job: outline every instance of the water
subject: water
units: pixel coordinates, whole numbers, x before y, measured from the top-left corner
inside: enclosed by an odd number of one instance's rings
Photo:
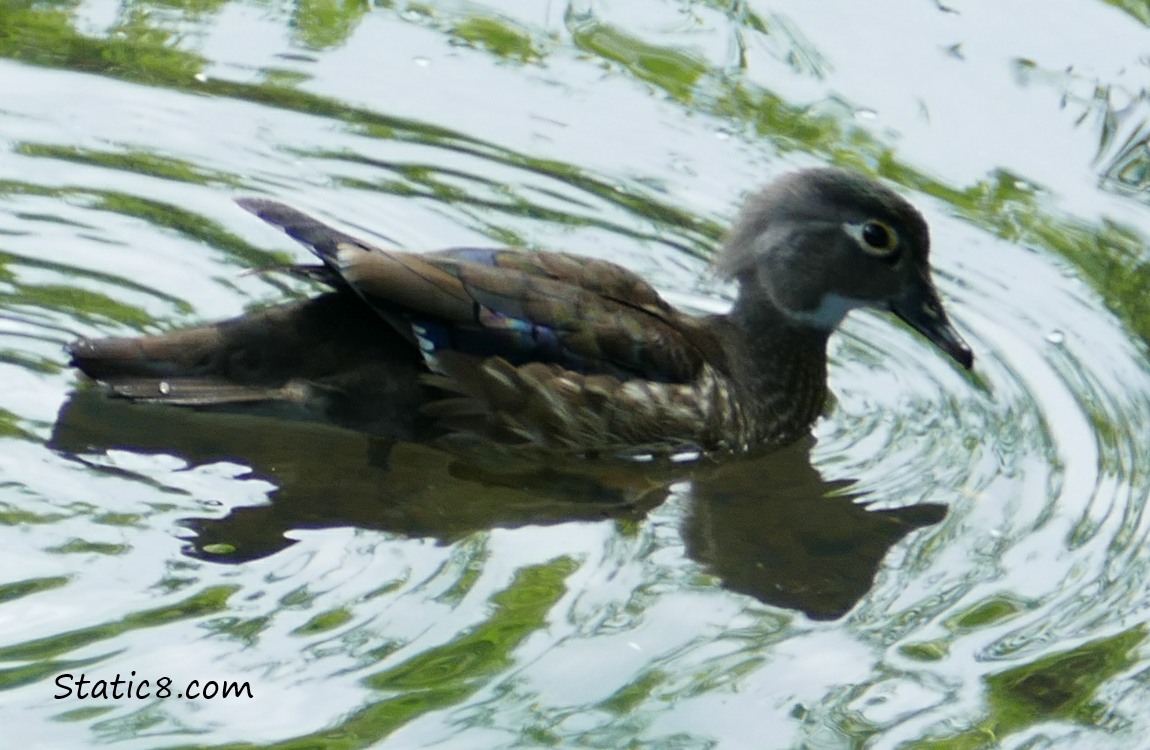
[[[29,747],[204,747],[1131,748],[1150,747],[1148,531],[1150,384],[1146,8],[1136,3],[1077,0],[1061,4],[716,2],[265,3],[88,1],[0,4],[0,383],[0,715],[12,742]],[[467,467],[429,449],[402,445],[389,457],[368,439],[321,428],[124,405],[79,385],[60,348],[74,337],[169,329],[307,292],[305,284],[245,271],[304,257],[304,252],[233,205],[235,196],[266,194],[402,249],[517,243],[621,261],[692,307],[721,308],[726,290],[704,275],[708,256],[742,195],[784,171],[827,162],[877,172],[902,188],[931,221],[938,282],[954,321],[976,350],[975,373],[965,374],[916,336],[880,314],[853,315],[831,344],[834,405],[808,444],[736,466],[618,472],[594,468]],[[248,683],[253,698],[55,698],[83,672],[88,678]]]

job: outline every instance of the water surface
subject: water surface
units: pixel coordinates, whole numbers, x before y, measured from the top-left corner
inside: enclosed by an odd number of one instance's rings
[[[0,718],[24,747],[450,747],[808,748],[1142,747],[1150,730],[1146,497],[1150,494],[1150,305],[1147,13],[1143,4],[1093,0],[989,6],[962,2],[395,2],[0,2],[0,383]],[[967,375],[907,329],[879,314],[855,314],[831,342],[833,404],[810,444],[715,471],[526,470],[470,466],[416,445],[385,452],[365,438],[319,427],[125,405],[80,384],[61,350],[74,337],[166,330],[309,292],[306,284],[248,271],[307,255],[231,203],[239,195],[269,195],[388,245],[415,251],[460,244],[548,247],[622,262],[680,301],[701,309],[721,309],[728,292],[704,271],[741,196],[787,170],[824,163],[856,168],[886,178],[924,211],[932,225],[936,277],[954,321],[976,350],[976,371]],[[62,673],[107,680],[247,681],[250,698],[55,699]]]

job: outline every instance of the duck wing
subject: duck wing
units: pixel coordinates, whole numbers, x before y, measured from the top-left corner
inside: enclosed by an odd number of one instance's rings
[[[632,444],[648,435],[660,443],[666,431],[654,427],[661,416],[651,403],[680,408],[707,369],[725,369],[723,348],[704,322],[677,312],[637,275],[613,263],[552,252],[464,248],[417,255],[385,250],[331,228],[297,210],[272,201],[245,198],[240,205],[312,249],[323,265],[312,276],[351,290],[418,347],[430,373],[424,381],[450,394],[425,408],[452,430],[558,447],[576,448]]]

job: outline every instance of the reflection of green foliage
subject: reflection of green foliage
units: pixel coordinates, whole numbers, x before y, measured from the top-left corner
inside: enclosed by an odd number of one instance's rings
[[[17,295],[0,295],[0,300],[7,296],[10,303],[29,305],[43,309],[68,312],[78,319],[89,320],[109,320],[141,329],[153,321],[143,309],[120,302],[103,293],[61,284],[51,285],[23,285]]]
[[[485,177],[447,168],[415,164],[386,163],[349,153],[316,151],[307,155],[321,158],[367,164],[377,169],[395,173],[396,179],[382,177],[369,182],[352,178],[339,178],[340,183],[354,189],[375,191],[388,194],[434,201],[455,207],[470,206],[501,215],[529,218],[559,225],[600,228],[616,236],[640,239],[652,239],[651,235],[620,222],[610,220],[596,214],[578,215],[559,209],[546,207],[526,196],[517,195],[511,190]],[[665,216],[672,225],[684,229],[690,229],[690,220],[686,214],[669,207],[663,209],[649,204],[649,210],[643,212],[654,218]],[[572,170],[571,182],[582,183],[588,190],[597,192],[605,185]],[[502,245],[521,246],[527,244],[525,239],[505,230],[499,238]],[[636,210],[643,211],[640,207],[646,199],[622,194],[613,197],[615,203],[634,202]],[[717,236],[719,230],[700,222],[702,230]],[[500,232],[500,227],[491,226],[489,234]],[[465,187],[467,183],[474,183],[477,189],[471,190]],[[493,191],[499,199],[491,197]]]
[[[232,0],[144,0],[144,4],[160,8],[179,11],[187,18],[196,18],[217,11]]]
[[[474,535],[456,545],[450,558],[431,578],[437,577],[442,574],[450,567],[452,576],[452,585],[434,598],[436,602],[452,606],[460,604],[479,579],[489,555],[485,535]]]
[[[241,181],[225,173],[209,171],[188,162],[169,157],[138,151],[114,152],[75,147],[22,142],[15,145],[13,151],[24,156],[48,158],[127,172],[131,172],[159,178],[200,185],[221,184],[232,187],[240,187]]]
[[[62,712],[52,717],[54,720],[64,722],[86,722],[115,710],[115,706],[102,706],[104,707],[79,708]]]
[[[181,601],[153,609],[129,614],[119,620],[0,648],[0,661],[41,661],[117,637],[134,630],[161,626],[184,620],[194,619],[225,610],[230,596],[237,590],[238,586],[217,586],[207,588],[193,596]]]
[[[71,25],[78,0],[38,4],[34,8],[22,0],[0,0],[0,56],[46,66],[70,69],[69,50],[62,47],[61,41],[77,35]]]
[[[352,611],[344,607],[339,607],[313,616],[304,624],[292,631],[292,635],[315,635],[336,629],[350,621],[353,617]]]
[[[645,701],[671,678],[670,674],[662,670],[656,669],[642,674],[636,679],[618,690],[599,705],[602,709],[617,715],[625,715]]]
[[[486,16],[473,15],[465,18],[455,25],[452,31],[458,39],[474,46],[479,46],[500,58],[513,59],[524,62],[539,60],[543,57],[543,51],[537,47],[531,34],[508,20]]]
[[[142,528],[143,515],[136,513],[127,513],[105,512],[91,519],[93,523],[118,527],[131,527]]]
[[[354,30],[370,6],[362,0],[299,0],[296,6],[296,12],[293,19],[298,38],[303,45],[316,50],[335,47],[344,43]]]
[[[173,205],[123,193],[103,192],[98,194],[101,208],[120,214],[139,218],[157,227],[176,231],[182,235],[223,251],[231,259],[246,267],[257,268],[277,266],[289,261],[289,257],[276,253],[272,253],[255,248],[201,215]]]
[[[1091,722],[1097,718],[1098,705],[1091,703],[1094,694],[1105,681],[1134,664],[1133,651],[1145,638],[1145,630],[1135,629],[1111,638],[1092,642],[1071,651],[1049,656],[1029,665],[1024,665],[988,678],[989,700],[1004,733],[1016,731],[1039,720],[1059,719]]]
[[[0,605],[33,594],[61,587],[67,584],[71,579],[66,576],[49,577],[29,579],[0,585]]]
[[[1102,296],[1109,308],[1129,325],[1131,329],[1145,341],[1150,342],[1150,308],[1144,302],[1144,290],[1150,288],[1150,264],[1140,260],[1145,241],[1135,230],[1104,220],[1097,226],[1069,217],[1052,216],[1040,206],[1034,190],[1018,177],[1001,170],[990,180],[960,193],[918,178],[921,188],[946,200],[956,207],[963,216],[995,234],[1013,242],[1041,246],[1073,263],[1081,272],[1089,284]]]
[[[72,26],[73,3],[61,3],[50,9],[13,0],[3,0],[0,4],[0,56],[38,65],[88,72],[97,72],[151,84],[162,84],[167,81],[182,80],[189,85],[204,66],[203,58],[172,46],[173,34],[151,25],[149,14],[137,9],[112,29],[106,38],[96,39],[80,35]]]
[[[21,420],[15,415],[8,411],[0,408],[0,438],[33,438],[31,434],[26,432],[19,424]],[[0,524],[5,524],[5,507],[0,505]],[[0,355],[0,361],[11,358]]]
[[[373,689],[397,694],[362,708],[336,726],[320,732],[258,747],[291,750],[321,747],[337,750],[370,747],[398,728],[428,712],[454,706],[468,698],[511,663],[511,653],[524,639],[544,626],[547,614],[566,590],[565,580],[575,569],[575,563],[566,557],[543,564],[520,569],[509,586],[492,597],[490,617],[469,631],[442,645],[425,650],[400,664],[367,677],[364,682]],[[243,743],[223,747],[239,750],[256,746]]]
[[[64,370],[59,362],[41,357],[32,356],[25,352],[13,349],[0,349],[0,363],[13,365],[26,370],[43,374],[56,374]],[[7,435],[15,435],[15,432],[5,432],[4,418],[0,414],[0,436]]]
[[[1145,25],[1150,26],[1150,4],[1145,0],[1104,0],[1106,3],[1122,10]]]
[[[292,590],[280,597],[279,601],[282,606],[286,608],[306,608],[316,601],[318,594],[310,590],[309,586],[303,585]]]
[[[421,143],[550,176],[689,237],[683,245],[661,233],[660,240],[689,253],[703,254],[723,231],[717,224],[701,221],[692,214],[592,176],[571,164],[535,159],[449,129],[407,119],[391,117],[284,86],[282,76],[260,86],[217,79],[197,80],[196,75],[204,66],[203,58],[170,45],[170,36],[160,30],[150,35],[134,27],[128,37],[87,38],[70,28],[67,14],[26,11],[10,15],[0,14],[0,55],[36,64],[92,72],[141,83],[242,100],[342,121],[370,137]],[[156,157],[146,160],[134,157],[134,168],[158,168],[167,177],[204,178],[207,174],[190,174],[179,165]],[[474,33],[481,28],[489,38],[494,34],[495,20],[469,17],[460,24]],[[664,54],[654,49],[635,53],[636,59],[677,59],[679,52]],[[596,32],[620,45],[627,41],[617,33]],[[507,25],[503,43],[523,33]],[[232,183],[235,179],[213,174],[209,178]],[[663,69],[652,63],[645,68],[654,75]],[[581,219],[565,216],[568,221],[587,223]],[[657,80],[671,80],[659,72]],[[78,154],[92,160],[93,153]],[[694,71],[700,62],[686,66]],[[78,158],[76,151],[67,158]]]
[[[95,542],[79,539],[71,539],[66,543],[45,549],[50,553],[61,554],[94,554],[115,556],[125,554],[131,550],[130,545]]]
[[[161,83],[171,75],[187,76],[190,81],[203,69],[204,63],[202,58],[177,49],[173,45],[175,33],[157,28],[148,12],[141,8],[132,8],[125,19],[112,29],[108,39],[120,42],[107,45],[102,51],[105,66],[113,72],[122,69],[132,71],[156,71],[154,83]],[[151,83],[145,78],[142,82]]]
[[[111,284],[161,299],[183,313],[191,310],[185,301],[156,291],[142,283],[98,272],[63,267],[43,259],[27,258],[0,252],[0,278],[8,274],[13,292],[0,292],[0,302],[13,305],[29,305],[45,310],[58,310],[78,319],[95,322],[112,321],[141,330],[153,322],[152,317],[142,308],[119,301],[106,294],[72,285],[52,284],[20,284],[7,271],[8,266],[23,265],[54,270]],[[88,198],[97,208],[141,219],[156,227],[165,228],[224,252],[230,260],[245,268],[279,267],[290,261],[288,256],[258,249],[226,231],[216,223],[178,206],[124,193],[76,188],[47,189],[10,181],[0,184],[0,193],[49,194],[59,196],[82,196]],[[283,285],[276,278],[267,277],[268,283]]]
[[[38,683],[68,672],[77,672],[90,665],[96,663],[101,659],[97,657],[80,660],[54,660],[42,662],[34,662],[7,669],[0,669],[0,692]]]
[[[25,508],[21,508],[7,503],[0,503],[0,525],[7,526],[23,526],[31,524],[52,524],[67,518],[65,514],[57,512],[38,514]],[[0,416],[5,415],[14,420],[14,416],[0,409]],[[1,426],[0,431],[5,429]]]
[[[1108,680],[1136,663],[1135,649],[1146,639],[1146,627],[1137,627],[1111,637],[1090,642],[1070,651],[1051,655],[987,678],[989,716],[976,727],[957,735],[914,744],[915,750],[969,750],[998,746],[1005,737],[1040,723],[1050,721],[1068,721],[1091,724],[1100,721],[1104,708],[1093,701],[1096,692]]]
[[[1012,618],[1023,612],[1027,609],[1026,604],[1012,597],[1002,595],[988,598],[951,617],[947,622],[947,626],[954,631],[969,631],[979,629]]]
[[[727,0],[694,0],[698,5],[707,7],[727,14],[737,14],[738,24],[747,30],[757,32],[764,35],[768,33],[769,25],[745,4],[733,4]]]
[[[488,620],[451,642],[425,651],[397,666],[371,676],[364,681],[374,689],[405,692],[426,690],[436,695],[445,689],[451,693],[461,690],[470,692],[479,687],[479,682],[503,669],[510,660],[510,651],[529,635],[543,626],[547,612],[566,590],[564,581],[575,569],[575,563],[567,558],[561,558],[546,564],[521,569],[510,586],[492,597],[493,611]]]
[[[614,27],[570,14],[569,23],[576,44],[581,48],[603,59],[618,63],[638,78],[654,84],[680,102],[690,102],[695,85],[708,71],[705,61],[685,51],[669,47],[662,47],[646,43]]]
[[[248,646],[253,646],[258,642],[260,635],[272,625],[272,618],[265,616],[251,618],[225,617],[216,618],[205,624],[206,629],[216,634],[223,635]]]
[[[87,279],[148,295],[162,300],[184,313],[190,312],[190,306],[182,300],[156,291],[141,283],[101,272],[65,266],[42,258],[26,257],[0,252],[0,279],[4,279],[12,291],[0,291],[0,303],[13,306],[21,305],[62,312],[75,319],[102,322],[111,321],[139,328],[152,323],[151,317],[141,308],[118,301],[102,293],[81,288],[75,285],[50,284],[24,284],[17,281],[17,276],[9,268],[24,266],[66,274],[74,279]],[[50,372],[59,370],[58,363],[36,361],[15,353],[0,351],[0,361],[8,361],[40,371]],[[31,186],[24,186],[18,191],[14,183],[0,186],[0,192],[22,192],[35,195],[39,192]],[[69,190],[59,190],[52,193],[61,196],[75,193]],[[3,418],[0,414],[0,434],[3,434]],[[55,217],[44,217],[51,222]]]
[[[942,640],[908,643],[899,647],[899,652],[904,656],[915,661],[926,662],[940,661],[948,654],[949,642]]]

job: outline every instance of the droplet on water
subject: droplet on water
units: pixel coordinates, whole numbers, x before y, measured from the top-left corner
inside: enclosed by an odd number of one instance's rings
[[[1065,340],[1065,334],[1060,330],[1055,329],[1045,337],[1048,343],[1058,346],[1063,344]]]
[[[171,387],[169,383],[165,381],[160,381],[158,388],[161,395],[169,395],[171,391]]]

